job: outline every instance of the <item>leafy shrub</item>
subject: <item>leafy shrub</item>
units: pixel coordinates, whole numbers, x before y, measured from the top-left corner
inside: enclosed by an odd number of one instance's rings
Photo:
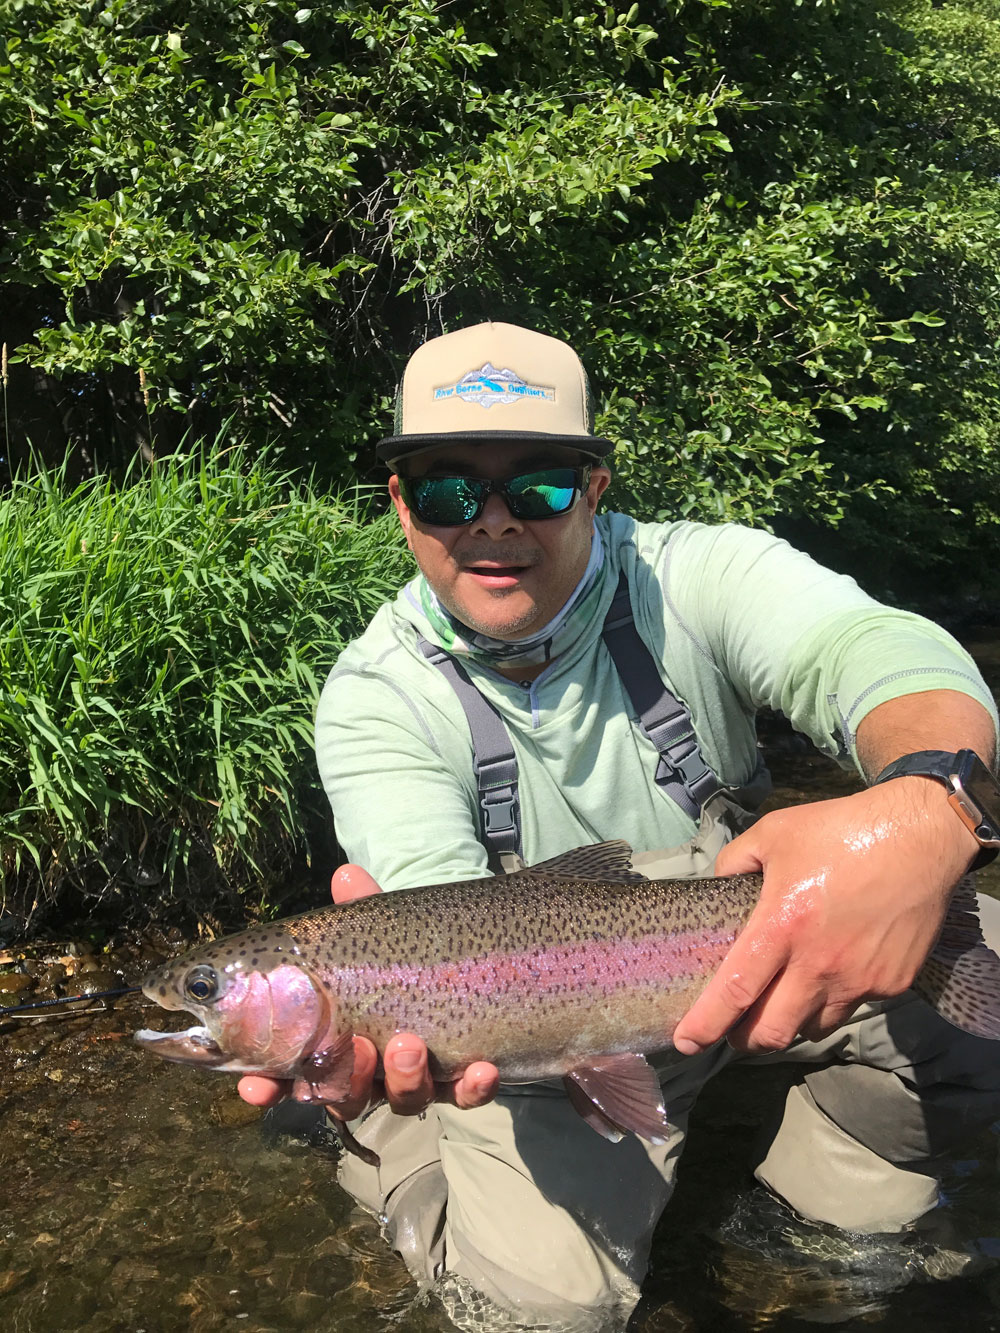
[[[246,440],[285,442],[289,459],[339,482],[368,474],[371,441],[388,422],[388,396],[407,354],[426,336],[485,318],[511,319],[569,339],[581,351],[605,410],[599,426],[616,442],[617,500],[645,516],[731,517],[796,533],[818,552],[839,526],[838,561],[879,589],[997,580],[995,483],[1000,392],[995,367],[1000,321],[1000,20],[996,0],[644,0],[626,6],[558,0],[358,0],[330,6],[290,0],[0,0],[1,339],[9,348],[7,449],[17,459],[30,438],[61,456],[68,436],[95,468],[119,467],[153,436],[169,449],[191,426],[206,439],[231,417]]]

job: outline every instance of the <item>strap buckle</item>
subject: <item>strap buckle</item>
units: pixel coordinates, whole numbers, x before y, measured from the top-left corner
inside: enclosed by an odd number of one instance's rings
[[[660,780],[661,774],[677,777],[689,788],[693,786],[710,771],[701,753],[697,742],[693,737],[661,754],[656,780]]]
[[[497,833],[516,832],[518,827],[516,815],[517,805],[517,797],[513,792],[499,797],[496,788],[482,794],[480,805],[484,813],[483,830],[487,835]]]

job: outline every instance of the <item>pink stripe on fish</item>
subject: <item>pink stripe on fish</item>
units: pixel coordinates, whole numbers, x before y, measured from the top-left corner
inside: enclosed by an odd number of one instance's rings
[[[403,990],[498,998],[506,996],[532,1002],[585,989],[598,996],[610,996],[626,986],[647,985],[663,989],[704,976],[718,966],[736,937],[736,928],[669,933],[640,940],[593,940],[531,952],[491,955],[418,967],[402,962],[384,966],[365,964],[337,969],[337,990],[346,997],[353,994],[370,997],[369,1010],[380,1009],[376,996]]]

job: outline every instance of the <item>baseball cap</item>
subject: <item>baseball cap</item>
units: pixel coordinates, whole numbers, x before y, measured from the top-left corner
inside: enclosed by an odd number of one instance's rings
[[[394,434],[379,441],[375,456],[391,467],[410,456],[451,443],[484,444],[535,440],[575,450],[596,463],[614,448],[610,440],[593,435],[593,404],[587,376],[580,359],[567,342],[507,323],[486,322],[428,340],[411,356],[397,390]]]

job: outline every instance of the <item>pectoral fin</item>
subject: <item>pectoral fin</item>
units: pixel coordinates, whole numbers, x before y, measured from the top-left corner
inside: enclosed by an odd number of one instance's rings
[[[670,1128],[658,1079],[653,1069],[641,1054],[627,1053],[600,1057],[566,1074],[564,1081],[571,1103],[592,1128],[613,1142],[619,1141],[627,1131],[655,1144],[665,1143]]]
[[[335,1106],[349,1097],[351,1080],[354,1070],[354,1053],[353,1034],[349,1032],[338,1035],[331,1044],[315,1051],[300,1062],[292,1095],[298,1100],[308,1102],[321,1102]],[[331,1111],[327,1115],[328,1124],[339,1140],[343,1150],[358,1157],[367,1164],[378,1167],[381,1160],[376,1153],[358,1142],[346,1123]]]
[[[913,989],[949,1022],[971,1035],[1000,1040],[1000,958],[984,941],[979,921],[977,901],[970,878],[961,880],[953,896],[940,937],[913,985]]]
[[[348,1032],[338,1036],[332,1044],[314,1052],[299,1062],[293,1095],[299,1101],[317,1101],[336,1104],[346,1099],[350,1091],[350,1082],[354,1069],[353,1033]]]
[[[563,1080],[570,1103],[581,1117],[600,1135],[613,1143],[621,1142],[626,1132],[601,1111],[582,1089],[572,1076],[568,1075]]]

